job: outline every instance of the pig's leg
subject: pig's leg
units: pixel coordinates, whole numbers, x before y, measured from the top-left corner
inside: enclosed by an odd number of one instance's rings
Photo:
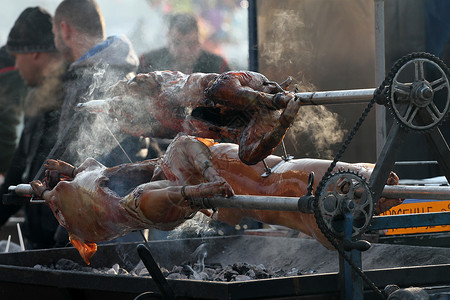
[[[47,201],[51,198],[50,197],[51,192],[45,184],[38,180],[36,180],[31,182],[30,183],[30,184],[33,190],[34,195],[35,195],[40,199]]]
[[[222,104],[234,107],[238,109],[247,110],[256,108],[261,105],[263,105],[270,109],[276,109],[285,108],[290,100],[295,96],[291,93],[287,92],[279,92],[275,94],[271,94],[258,90],[256,90],[244,84],[243,85],[239,74],[232,76],[219,76],[210,87],[205,90],[207,97]]]
[[[45,163],[44,165],[47,170],[51,170],[59,172],[61,174],[71,178],[74,178],[76,169],[75,167],[68,163],[60,160],[48,159]]]
[[[175,177],[182,184],[186,183],[191,184],[197,184],[205,181],[210,182],[226,182],[225,179],[220,176],[211,161],[211,153],[209,149],[206,145],[192,137],[185,134],[178,134],[168,148],[164,156],[163,163],[168,166]],[[227,184],[229,195],[233,194],[232,188]]]
[[[390,209],[391,208],[400,204],[404,201],[404,199],[398,198],[392,198],[380,197],[375,208],[375,214],[378,215]],[[398,185],[399,183],[399,178],[395,173],[391,171],[386,183],[388,185]]]
[[[74,178],[77,174],[89,167],[95,166],[104,167],[101,163],[92,158],[87,158],[80,166],[76,167],[66,162],[60,160],[48,159],[44,164],[47,170],[53,170],[58,172],[61,174],[66,176],[70,178]]]
[[[157,187],[151,183],[142,185],[137,188],[131,193],[125,197],[123,201],[129,208],[133,208],[139,206],[140,210],[147,220],[154,224],[181,222],[188,217],[198,211],[190,205],[189,199],[194,198],[211,197],[215,195],[227,196],[229,191],[226,182],[213,182],[211,183],[204,183],[196,185],[189,185],[183,186],[175,185],[171,185],[164,187]],[[206,210],[201,211],[210,217],[211,213]]]
[[[272,153],[282,140],[289,128],[295,120],[298,114],[301,103],[300,101],[294,98],[289,101],[287,106],[281,114],[277,111],[262,109],[257,113],[242,133],[239,142],[239,158],[245,163],[249,165],[255,164],[262,160]]]

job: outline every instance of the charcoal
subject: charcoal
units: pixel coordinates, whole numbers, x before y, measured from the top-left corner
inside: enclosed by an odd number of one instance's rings
[[[136,274],[139,276],[150,276],[149,272],[146,268],[144,268],[138,271],[140,272]]]
[[[206,273],[207,277],[210,279],[214,278],[215,277],[217,273],[215,269],[205,267],[204,271],[202,272]]]
[[[169,279],[188,279],[210,281],[220,281],[225,282],[242,281],[290,276],[295,276],[305,274],[309,274],[315,271],[307,270],[302,272],[295,268],[288,270],[277,269],[276,271],[267,270],[263,264],[255,265],[243,262],[238,262],[231,265],[223,266],[219,263],[210,263],[203,265],[196,263],[192,264],[187,262],[181,265],[174,265],[170,271],[165,268],[161,268],[162,275]],[[81,265],[68,259],[59,259],[54,265],[44,266],[46,265],[35,265],[34,268],[41,270],[56,270],[79,271],[99,274],[118,275],[143,276],[150,276],[148,271],[141,260],[130,272],[118,264],[114,264],[109,268],[94,268]]]
[[[178,273],[172,273],[168,275],[167,278],[170,279],[188,279],[188,277],[186,275]]]
[[[175,265],[172,269],[171,273],[181,273],[183,269],[183,268],[184,267]]]
[[[181,273],[187,276],[188,278],[189,276],[194,274],[194,271],[190,265],[184,265],[183,264]]]
[[[233,270],[237,271],[239,274],[243,274],[247,273],[250,269],[250,268],[249,264],[245,263],[236,263],[232,265]]]
[[[76,270],[78,271],[84,268],[79,264],[71,260],[62,258],[58,260],[55,265],[55,269],[62,270]]]
[[[166,277],[170,274],[170,271],[165,268],[161,267],[163,268],[160,268],[161,272],[165,278]]]
[[[206,264],[205,262],[205,268],[216,269],[214,270],[222,269],[223,267],[221,263],[208,263]]]
[[[253,269],[249,269],[251,270],[247,271],[245,275],[246,275],[251,278],[256,278],[256,274],[254,270]]]
[[[232,281],[233,277],[235,277],[240,274],[237,271],[233,270],[232,266],[226,266],[223,270],[223,271],[218,274],[220,278],[224,278],[224,281]]]
[[[235,276],[235,277],[233,281],[245,281],[252,280],[252,278],[248,276],[244,275],[239,275]]]

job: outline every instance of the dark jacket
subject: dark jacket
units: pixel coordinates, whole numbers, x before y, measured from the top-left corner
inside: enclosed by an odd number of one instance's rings
[[[173,57],[169,52],[168,48],[164,48],[160,49],[154,50],[140,56],[140,65],[138,71],[140,73],[146,73],[154,71],[170,70],[177,71],[174,68],[174,63],[175,59]],[[219,56],[209,52],[202,50],[200,55],[195,64],[193,68],[193,73],[197,72],[206,73],[222,73],[230,70],[230,69],[225,59]]]
[[[23,100],[27,90],[24,82],[17,71],[12,67],[0,69],[0,173],[4,173],[8,170],[13,154],[17,147],[20,134],[18,131],[18,127],[22,120],[23,110]]]
[[[108,118],[102,119],[96,115],[90,115],[86,113],[77,113],[76,104],[95,99],[102,99],[109,88],[120,80],[130,79],[134,76],[138,66],[138,58],[129,40],[123,36],[110,37],[104,42],[94,47],[78,60],[71,64],[65,78],[65,97],[61,112],[58,136],[62,142],[59,153],[58,158],[73,164],[79,164],[89,157],[93,157],[108,166],[116,165],[125,162],[129,162],[127,157],[122,152],[117,145],[116,138],[131,157],[137,152],[140,145],[139,138],[123,134]],[[75,122],[70,126],[72,118],[76,118]]]
[[[65,70],[65,66],[60,66],[59,72],[55,72],[53,78],[47,78],[45,82],[40,86],[30,90],[25,100],[25,113],[24,128],[20,140],[19,145],[14,155],[12,163],[7,173],[4,184],[1,186],[0,193],[2,195],[8,192],[8,187],[22,183],[28,183],[35,179],[42,179],[45,172],[38,173],[52,148],[56,140],[60,108],[62,100],[62,81],[61,76]],[[30,204],[25,207],[25,222],[22,229],[24,236],[28,242],[27,249],[33,249],[48,248],[53,247],[55,243],[54,236],[58,222],[47,205],[37,204]],[[13,206],[0,204],[0,226],[4,225],[11,215],[17,212],[21,206]]]

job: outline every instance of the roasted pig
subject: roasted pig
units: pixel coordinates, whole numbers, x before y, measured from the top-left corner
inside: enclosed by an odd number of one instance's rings
[[[244,164],[239,158],[238,145],[226,143],[213,145],[209,148],[194,138],[180,133],[172,142],[165,155],[161,158],[107,168],[90,158],[77,168],[62,161],[50,160],[46,163],[47,175],[56,172],[69,179],[55,183],[50,175],[45,182],[35,181],[31,183],[34,193],[44,199],[51,208],[62,226],[68,230],[71,242],[78,249],[87,264],[96,250],[96,242],[109,240],[139,229],[152,228],[171,230],[196,213],[198,209],[190,206],[189,197],[209,197],[215,195],[231,196],[235,193],[245,195],[291,196],[298,197],[306,193],[308,175],[312,171],[321,177],[331,162],[325,160],[305,159],[294,159],[286,162],[267,177],[260,176],[265,171],[262,163],[251,165]],[[230,224],[239,223],[242,217],[247,216],[266,223],[283,225],[303,232],[314,237],[326,246],[330,246],[318,228],[313,215],[296,212],[246,210],[219,208],[217,218]],[[366,177],[370,176],[373,166],[369,164],[353,164],[339,163],[336,167],[356,171]],[[269,155],[266,160],[267,164],[274,165],[282,161],[280,157]],[[398,184],[398,178],[392,173],[388,184]],[[202,210],[208,216],[210,211]]]
[[[86,160],[83,164],[76,168],[65,162],[51,159],[46,162],[47,176],[43,182],[36,180],[31,183],[35,195],[45,200],[62,226],[67,229],[71,243],[77,248],[86,263],[97,250],[96,242],[107,241],[127,234],[135,230],[150,228],[169,230],[173,229],[195,214],[199,210],[191,207],[188,198],[218,195],[229,196],[233,195],[233,190],[212,166],[209,149],[202,143],[185,135],[179,135],[174,140],[163,157],[136,163],[124,164],[111,168],[107,168],[92,158]],[[55,186],[54,172],[58,172],[58,179],[69,179],[58,181]],[[209,211],[201,210],[208,215]]]
[[[106,100],[109,110],[109,114],[119,120],[121,129],[129,134],[166,138],[172,138],[180,131],[194,136],[232,142],[239,145],[239,157],[245,164],[255,164],[271,154],[281,141],[298,114],[300,103],[292,92],[285,91],[290,83],[290,78],[279,85],[270,81],[263,74],[247,71],[232,71],[221,74],[209,73],[196,73],[189,75],[176,71],[157,71],[145,74],[139,74],[129,81],[121,81],[111,88],[109,92],[110,100]],[[83,107],[96,106],[98,102],[84,103]]]

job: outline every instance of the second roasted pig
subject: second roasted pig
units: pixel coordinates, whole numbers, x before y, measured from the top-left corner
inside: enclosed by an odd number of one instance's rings
[[[209,73],[196,73],[187,75],[177,71],[157,71],[144,74],[139,74],[129,81],[118,82],[109,92],[111,99],[106,101],[109,107],[109,114],[119,120],[121,129],[131,134],[165,138],[172,138],[180,131],[194,136],[239,144],[239,157],[245,164],[255,164],[271,154],[283,139],[288,129],[297,117],[301,103],[292,92],[285,91],[290,83],[290,78],[280,85],[270,81],[263,74],[247,71],[232,71],[221,74]],[[82,104],[87,107],[91,104],[95,107],[98,102]]]

